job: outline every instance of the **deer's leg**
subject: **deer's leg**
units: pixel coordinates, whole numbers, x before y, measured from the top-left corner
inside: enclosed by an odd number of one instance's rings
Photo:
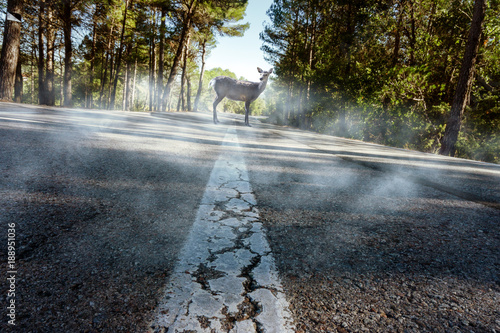
[[[221,102],[224,97],[225,96],[219,97],[221,96],[217,95],[213,103],[213,120],[214,124],[217,124],[219,122],[217,118],[217,113],[216,109],[217,105]]]
[[[251,127],[251,125],[249,123],[250,106],[251,101],[246,101],[245,104],[245,125]]]

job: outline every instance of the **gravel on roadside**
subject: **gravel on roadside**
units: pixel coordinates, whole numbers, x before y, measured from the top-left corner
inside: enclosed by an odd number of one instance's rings
[[[285,209],[274,207],[261,208],[261,215],[264,222],[296,323],[297,332],[500,332],[500,240],[499,211],[481,206],[481,211],[486,210],[486,215],[471,217],[471,211],[478,204],[461,202],[454,207],[440,207],[421,200],[418,205],[405,204],[408,214],[403,217],[377,212],[306,211],[302,209]],[[436,219],[430,217],[439,212],[442,218]]]

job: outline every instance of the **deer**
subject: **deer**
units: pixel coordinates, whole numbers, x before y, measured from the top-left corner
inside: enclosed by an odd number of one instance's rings
[[[220,76],[216,77],[210,81],[209,86],[213,87],[216,95],[213,105],[213,120],[214,124],[220,123],[218,122],[216,109],[218,104],[226,97],[232,100],[245,102],[245,125],[251,127],[249,122],[250,104],[258,98],[261,93],[265,90],[267,84],[268,78],[273,72],[272,67],[269,71],[265,71],[258,67],[257,70],[261,75],[260,82],[241,81],[225,76]]]

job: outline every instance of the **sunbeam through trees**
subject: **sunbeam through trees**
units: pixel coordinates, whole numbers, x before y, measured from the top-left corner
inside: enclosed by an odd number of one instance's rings
[[[268,89],[252,108],[255,114],[268,116],[268,121],[309,130],[388,145],[497,163],[500,159],[500,0],[485,0],[484,17],[477,39],[477,54],[470,68],[467,86],[459,84],[473,19],[474,0],[392,0],[388,1],[302,0],[275,0],[267,11],[269,17],[260,34],[262,49],[275,70]],[[206,72],[205,59],[216,46],[218,36],[243,36],[249,25],[246,21],[247,0],[41,0],[35,1],[9,0],[0,5],[5,15],[0,22],[4,27],[2,57],[0,61],[0,97],[5,100],[44,105],[139,111],[210,111],[214,93],[206,87],[213,76]],[[451,111],[458,90],[464,97],[458,112]],[[241,112],[243,106],[226,102],[224,110]],[[260,66],[251,59],[240,59],[252,67]],[[231,72],[231,67],[211,70]],[[10,18],[17,16],[22,17],[21,23]]]

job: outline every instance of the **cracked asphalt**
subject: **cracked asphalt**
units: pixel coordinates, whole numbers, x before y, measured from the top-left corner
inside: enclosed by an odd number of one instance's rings
[[[238,142],[238,137],[234,128],[228,128],[222,145],[231,149],[230,154],[222,154],[215,164],[196,218],[165,292],[165,297],[158,308],[158,314],[152,325],[152,332],[181,332],[185,331],[208,332],[293,332],[293,321],[288,310],[288,305],[275,267],[275,263],[259,218],[258,205],[252,192],[244,160]]]
[[[241,116],[220,114],[220,125],[213,125],[209,113],[174,113],[158,114],[53,108],[0,103],[0,250],[2,267],[7,267],[8,224],[15,224],[16,261],[15,326],[8,324],[9,284],[3,279],[0,297],[0,330],[26,332],[452,332],[500,332],[500,212],[500,166],[415,152],[268,125],[251,118],[252,128],[245,127]]]

